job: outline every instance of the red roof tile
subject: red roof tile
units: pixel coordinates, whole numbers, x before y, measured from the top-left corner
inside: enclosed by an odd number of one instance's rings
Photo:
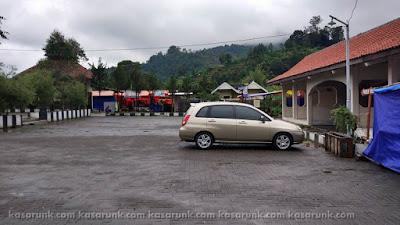
[[[368,55],[400,46],[400,18],[397,19],[354,37],[350,39],[350,59],[356,59]],[[329,66],[339,63],[344,62],[346,58],[345,45],[346,47],[345,40],[336,44],[309,55],[302,60],[286,72],[268,81],[268,83],[274,82],[286,78]]]
[[[92,79],[92,75],[93,76],[92,72],[79,64],[77,64],[72,62],[68,62],[57,60],[47,60],[47,63],[43,65],[38,64],[20,73],[21,74],[23,74],[32,72],[43,69],[47,69],[51,71],[58,71],[63,75],[69,75],[77,79],[80,75],[84,75],[87,79]]]

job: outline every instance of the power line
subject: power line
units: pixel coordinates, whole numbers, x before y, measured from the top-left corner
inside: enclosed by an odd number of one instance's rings
[[[266,36],[249,38],[245,39],[234,40],[215,42],[193,44],[175,45],[178,47],[195,47],[212,45],[221,44],[234,43],[250,41],[256,40],[273,38],[287,36],[292,35],[290,34],[280,34],[278,35]],[[96,52],[117,51],[125,51],[146,50],[168,49],[171,46],[158,46],[156,47],[146,47],[126,48],[102,49],[92,49],[84,50],[87,52]],[[44,51],[41,49],[0,49],[0,51],[12,51],[29,52]]]
[[[350,18],[347,20],[347,23],[349,23],[353,16],[353,14],[357,6],[358,0],[356,0],[355,3],[353,10],[352,10]]]

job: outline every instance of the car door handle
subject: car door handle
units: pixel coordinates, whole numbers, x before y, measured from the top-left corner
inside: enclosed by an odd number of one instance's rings
[[[212,120],[214,119],[207,121],[209,122],[216,122],[216,120]]]
[[[241,122],[237,122],[240,124],[248,124],[244,121],[239,121]]]

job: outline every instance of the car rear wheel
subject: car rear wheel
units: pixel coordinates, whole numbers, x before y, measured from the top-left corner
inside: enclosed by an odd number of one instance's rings
[[[214,138],[213,137],[210,133],[204,132],[203,132],[196,135],[195,142],[197,147],[201,149],[208,149],[212,146],[214,142]]]
[[[278,133],[274,138],[273,143],[275,148],[281,150],[285,150],[289,148],[292,144],[292,139],[290,135],[285,133]]]

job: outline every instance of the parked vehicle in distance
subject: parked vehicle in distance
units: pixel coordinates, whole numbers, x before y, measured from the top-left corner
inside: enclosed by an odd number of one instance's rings
[[[201,149],[207,149],[211,147],[214,142],[235,143],[271,143],[278,149],[283,150],[288,149],[293,143],[301,143],[304,139],[304,134],[301,128],[295,124],[272,118],[264,112],[248,104],[228,102],[205,102],[203,103],[192,103],[190,107],[187,111],[182,121],[182,125],[179,131],[179,135],[182,140],[190,142],[195,142],[197,147]]]

